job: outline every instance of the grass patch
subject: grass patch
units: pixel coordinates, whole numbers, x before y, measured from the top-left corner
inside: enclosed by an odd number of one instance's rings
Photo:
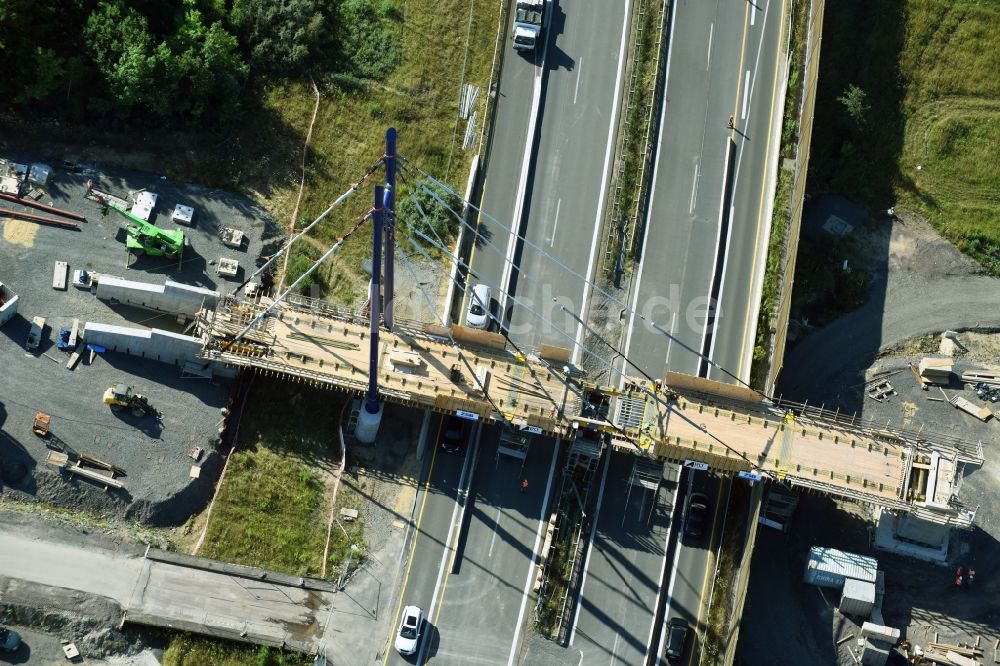
[[[636,28],[639,37],[630,42],[630,58],[636,79],[636,88],[625,118],[623,142],[623,156],[617,177],[621,187],[622,197],[614,202],[611,210],[620,210],[621,215],[630,215],[629,230],[633,248],[638,248],[634,239],[637,220],[630,217],[637,204],[642,200],[644,183],[640,181],[645,167],[649,167],[653,152],[646,150],[647,121],[652,122],[650,105],[656,92],[656,85],[659,71],[660,53],[656,47],[659,39],[659,24],[661,13],[664,9],[662,0],[646,0]],[[634,258],[626,247],[626,272],[630,272],[634,263]],[[614,274],[614,262],[607,266],[609,276]],[[610,224],[617,225],[620,220],[615,219]]]
[[[991,275],[1000,275],[1000,175],[994,167],[996,145],[1000,144],[1000,80],[995,74],[1000,65],[1000,52],[995,47],[995,36],[1000,30],[1000,3],[995,0],[911,0],[883,3],[848,0],[827,8],[813,142],[813,189],[833,189],[880,210],[896,202],[898,209],[912,209],[924,215],[948,240],[980,262]],[[863,90],[866,105],[852,109],[838,101],[852,84]]]
[[[283,651],[263,646],[258,647],[225,641],[209,639],[185,634],[176,634],[163,654],[163,666],[307,666],[313,663],[313,657],[295,652]]]
[[[241,425],[240,444],[233,455],[218,495],[201,554],[207,557],[299,575],[320,576],[328,512],[326,478],[340,461],[336,430],[341,398],[332,392],[283,381],[257,377],[252,386]],[[331,578],[339,572],[336,567],[352,543],[362,544],[361,524],[355,523],[349,539],[332,541],[327,573]]]

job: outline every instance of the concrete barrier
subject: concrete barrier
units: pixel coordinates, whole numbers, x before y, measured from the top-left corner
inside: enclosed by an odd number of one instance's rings
[[[101,276],[98,281],[96,295],[101,300],[115,300],[121,303],[173,314],[192,316],[203,308],[213,309],[220,298],[220,292],[166,280],[164,286],[107,276]]]
[[[297,576],[270,571],[261,568],[229,563],[211,559],[158,549],[150,548],[146,554],[147,559],[171,564],[257,580],[265,580],[275,584],[332,593],[336,591],[336,586],[326,581],[302,576]]]

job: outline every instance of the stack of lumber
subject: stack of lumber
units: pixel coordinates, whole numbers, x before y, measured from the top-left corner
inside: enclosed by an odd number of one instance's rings
[[[924,653],[923,658],[927,663],[940,664],[946,666],[976,666],[982,663],[980,660],[983,655],[982,649],[973,647],[943,643],[930,643]]]
[[[918,371],[921,378],[927,383],[934,385],[946,385],[950,382],[950,378],[953,368],[953,360],[950,358],[939,358],[925,357],[919,362]]]

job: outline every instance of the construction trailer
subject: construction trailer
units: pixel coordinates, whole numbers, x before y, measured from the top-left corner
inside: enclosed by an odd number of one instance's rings
[[[842,588],[847,579],[854,579],[874,584],[877,578],[877,560],[871,557],[824,547],[814,547],[810,549],[805,569],[804,578],[804,583],[823,587]]]

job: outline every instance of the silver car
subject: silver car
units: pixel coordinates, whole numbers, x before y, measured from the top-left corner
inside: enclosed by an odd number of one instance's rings
[[[479,329],[487,329],[489,325],[490,315],[490,286],[483,284],[477,284],[473,288],[470,294],[469,307],[466,318],[467,326]]]

